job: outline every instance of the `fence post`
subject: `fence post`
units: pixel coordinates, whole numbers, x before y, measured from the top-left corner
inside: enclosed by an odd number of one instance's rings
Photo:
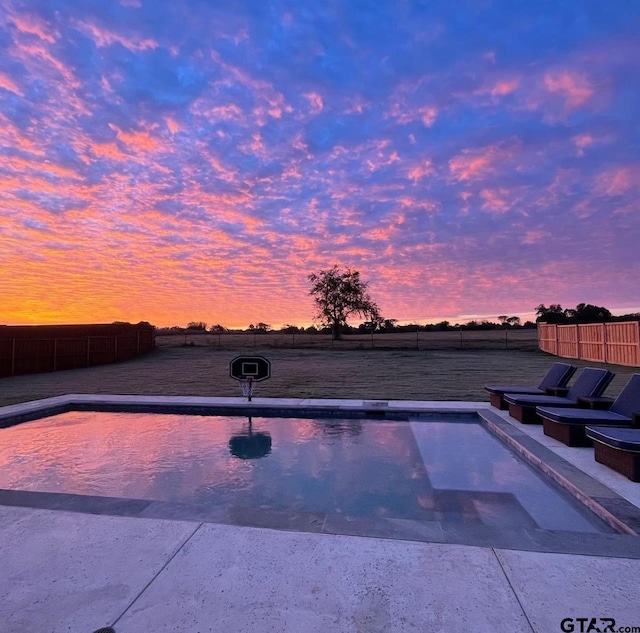
[[[53,357],[53,371],[55,372],[57,369],[57,338],[54,338]]]
[[[87,341],[86,360],[86,366],[89,367],[90,365],[90,336],[87,336]]]
[[[292,332],[292,349],[295,349],[295,332]]]
[[[137,335],[137,354],[140,354],[140,331],[138,328]]]
[[[114,334],[114,362],[117,362],[118,356],[117,357],[118,352],[117,339],[118,338],[117,334]]]
[[[14,337],[12,340],[12,346],[11,367],[11,375],[14,376],[15,374],[15,358],[16,344],[16,340]]]
[[[416,350],[419,351],[419,326],[417,326],[416,333]]]
[[[460,329],[460,349],[463,349],[463,331],[464,330]]]
[[[608,363],[608,351],[607,330],[606,325],[604,322],[602,325],[603,354],[604,363]]]
[[[505,328],[505,349],[508,349],[508,329]]]

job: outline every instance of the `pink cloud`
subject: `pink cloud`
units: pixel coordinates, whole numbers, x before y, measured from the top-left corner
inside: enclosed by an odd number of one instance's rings
[[[309,101],[310,109],[312,114],[317,114],[322,111],[324,106],[322,97],[317,93],[309,93],[302,95]]]
[[[432,163],[430,159],[426,159],[425,161],[420,164],[413,167],[408,171],[408,178],[416,183],[419,180],[435,172]]]
[[[507,76],[494,80],[488,81],[480,88],[474,91],[473,94],[481,96],[486,95],[496,98],[508,95],[514,92],[519,88],[521,81],[520,77]]]
[[[51,53],[48,49],[41,45],[37,44],[31,44],[21,46],[15,50],[15,56],[23,61],[28,67],[30,72],[33,76],[40,77],[46,74],[45,66],[41,63],[44,62],[52,67],[65,79],[66,86],[60,87],[60,91],[66,93],[71,101],[73,102],[69,104],[80,108],[80,102],[75,95],[70,89],[75,89],[80,88],[82,84],[77,78],[72,67],[66,65]],[[83,114],[91,114],[89,110],[83,107]]]
[[[495,164],[513,156],[513,151],[497,145],[482,148],[474,149],[465,149],[458,155],[449,160],[449,170],[455,180],[462,181],[478,179],[496,172],[496,168]]]
[[[116,132],[118,140],[134,152],[154,152],[160,149],[162,143],[160,139],[152,135],[145,130],[133,132],[125,132],[113,124],[109,124],[109,127]]]
[[[600,195],[613,196],[623,195],[635,191],[640,194],[640,165],[636,164],[626,166],[619,168],[607,170],[597,176],[594,185],[594,192]]]
[[[406,101],[399,101],[391,104],[387,116],[394,119],[401,124],[405,124],[420,120],[427,127],[431,127],[436,121],[439,111],[434,105],[427,105],[415,108],[408,107]]]
[[[115,142],[100,143],[92,142],[89,146],[91,153],[98,158],[116,161],[129,161],[131,157],[123,153]]]
[[[19,15],[15,14],[11,15],[10,19],[19,31],[22,33],[36,36],[42,40],[52,44],[61,36],[57,31],[51,29],[51,25],[47,23],[39,17],[32,14],[23,13]]]
[[[347,109],[343,112],[346,114],[362,114],[366,110],[372,107],[371,103],[360,96],[356,96],[348,99],[348,104]]]
[[[489,90],[489,94],[493,96],[503,96],[509,94],[513,92],[519,87],[520,83],[520,78],[512,78],[510,79],[506,79],[500,80],[493,85]]]
[[[271,84],[265,81],[251,77],[248,73],[238,67],[224,61],[218,51],[212,50],[210,54],[211,59],[223,69],[228,74],[231,79],[248,88],[252,91],[257,98],[262,100],[267,103],[267,106],[261,106],[253,110],[257,117],[261,117],[267,114],[274,118],[280,118],[283,112],[289,113],[293,111],[292,107],[286,103],[283,94],[275,90]]]
[[[130,38],[126,37],[120,34],[87,22],[76,22],[76,26],[81,30],[89,33],[92,38],[98,47],[107,47],[117,43],[134,52],[158,48],[159,44],[154,39]]]
[[[509,196],[509,191],[505,189],[499,189],[495,190],[487,189],[480,190],[480,196],[483,200],[482,208],[490,212],[495,215],[500,215],[509,211],[512,205],[505,199]]]
[[[215,119],[228,121],[231,120],[239,120],[244,118],[244,113],[241,108],[234,104],[230,104],[226,105],[213,107],[207,110],[207,112],[201,112],[204,116],[209,116]]]
[[[549,233],[544,230],[530,230],[526,231],[524,237],[522,241],[523,244],[535,244],[543,241],[549,237]]]
[[[215,157],[211,156],[209,159],[211,165],[225,182],[234,182],[237,177],[236,172],[226,167]]]
[[[181,127],[179,123],[174,119],[170,117],[168,118],[167,119],[167,126],[172,134],[174,134],[180,131]]]
[[[0,87],[17,95],[23,98],[24,94],[19,87],[12,78],[5,74],[0,71]]]
[[[576,147],[577,148],[576,153],[578,156],[582,156],[584,153],[584,149],[588,147],[594,143],[594,139],[592,135],[587,133],[573,136],[572,140]]]
[[[563,98],[565,103],[565,109],[569,110],[573,110],[581,106],[589,100],[594,94],[594,90],[590,82],[584,74],[567,70],[561,71],[547,72],[544,77],[544,85],[547,91],[553,94],[557,94]]]
[[[433,106],[426,106],[419,110],[423,124],[427,127],[431,127],[435,122],[438,114],[438,110]]]

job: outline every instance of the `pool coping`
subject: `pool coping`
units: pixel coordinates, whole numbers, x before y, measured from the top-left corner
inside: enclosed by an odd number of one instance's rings
[[[249,402],[243,398],[180,396],[143,396],[88,394],[68,394],[49,398],[0,407],[0,429],[51,415],[72,411],[145,412],[205,415],[251,415],[347,417],[396,420],[414,416],[424,420],[444,414],[466,414],[477,418],[497,438],[519,454],[536,469],[544,473],[620,533],[616,534],[590,534],[533,529],[509,530],[489,527],[482,529],[413,520],[314,514],[295,511],[288,512],[240,509],[200,508],[186,504],[58,493],[0,490],[0,505],[100,514],[208,522],[278,529],[496,547],[510,549],[632,558],[640,558],[640,539],[633,538],[640,534],[640,509],[604,484],[584,472],[500,416],[488,403],[458,402],[256,398]]]

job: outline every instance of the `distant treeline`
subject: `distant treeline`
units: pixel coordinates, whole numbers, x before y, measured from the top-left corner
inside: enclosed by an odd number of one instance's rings
[[[366,322],[356,326],[345,325],[341,333],[346,334],[358,334],[369,333],[373,330],[377,333],[396,333],[471,330],[520,329],[536,329],[536,323],[528,321],[521,325],[519,317],[500,317],[498,322],[472,320],[464,324],[452,324],[448,321],[443,321],[433,324],[420,325],[416,323],[399,325],[396,319],[385,319],[379,325]],[[209,326],[204,322],[190,322],[186,327],[176,326],[155,329],[158,335],[212,333],[216,334],[227,333],[266,333],[270,332],[288,334],[302,333],[313,334],[332,334],[332,327],[319,327],[311,326],[306,328],[288,324],[278,328],[272,328],[269,324],[263,323],[251,324],[246,328],[228,328],[220,324],[216,324]]]
[[[607,308],[590,304],[580,303],[574,308],[564,308],[559,304],[552,304],[548,307],[541,303],[536,309],[536,322],[528,321],[521,323],[520,317],[503,315],[497,317],[497,322],[485,320],[471,320],[463,324],[452,324],[447,320],[432,324],[399,324],[397,319],[386,319],[376,322],[364,322],[357,326],[344,325],[342,334],[385,333],[398,333],[471,330],[475,331],[504,329],[535,329],[538,322],[557,324],[591,323],[640,320],[640,313],[632,313],[620,316],[613,316]],[[228,328],[221,324],[210,325],[201,321],[193,321],[184,326],[175,326],[155,329],[158,335],[212,333],[216,334],[229,333],[272,333],[294,334],[299,333],[316,334],[332,334],[332,327],[302,327],[286,324],[280,328],[274,328],[268,324],[261,322],[249,324],[247,328]]]
[[[590,304],[580,303],[574,308],[564,308],[559,304],[552,304],[547,308],[544,304],[540,304],[536,309],[537,318],[536,321],[552,324],[581,324],[610,322],[633,321],[640,320],[640,313],[631,313],[619,316],[613,316],[607,308]]]

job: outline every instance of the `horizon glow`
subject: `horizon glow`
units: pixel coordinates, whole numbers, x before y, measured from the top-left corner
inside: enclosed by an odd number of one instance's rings
[[[452,3],[410,1],[318,3],[307,0],[246,3],[197,0],[99,0],[0,0],[0,296],[0,324],[34,324],[147,321],[162,327],[198,321],[235,328],[262,321],[273,326],[312,323],[313,309],[307,274],[336,265],[358,268],[383,316],[404,323],[532,314],[537,305],[593,303],[618,314],[638,311],[640,267],[640,125],[640,5],[632,0],[518,3],[501,0],[468,0]]]

